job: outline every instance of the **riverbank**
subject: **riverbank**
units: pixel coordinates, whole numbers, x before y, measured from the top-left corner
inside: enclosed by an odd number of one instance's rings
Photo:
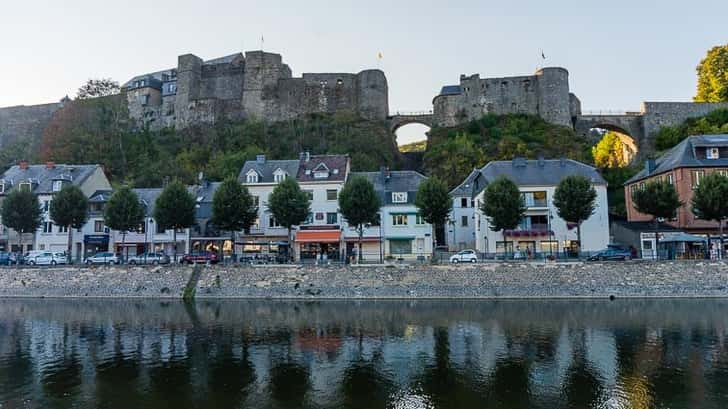
[[[494,263],[467,265],[365,266],[361,267],[333,266],[180,266],[116,267],[4,268],[0,269],[0,297],[106,297],[181,298],[185,295],[200,299],[229,298],[329,298],[374,299],[397,298],[408,299],[431,298],[560,298],[657,297],[728,297],[728,262],[694,262],[567,263],[548,264],[538,263]]]

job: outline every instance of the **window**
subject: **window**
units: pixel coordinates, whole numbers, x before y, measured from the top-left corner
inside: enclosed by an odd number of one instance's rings
[[[706,155],[707,159],[718,159],[720,158],[719,149],[717,148],[708,148],[706,152]]]
[[[277,183],[282,182],[285,178],[287,176],[285,172],[283,170],[279,169],[277,169],[274,173],[274,181]]]
[[[68,233],[68,226],[58,226],[58,232],[61,233]]]
[[[466,198],[461,198],[461,207],[463,208],[467,208],[468,206],[468,199]]]
[[[640,190],[644,190],[645,188],[645,182],[641,182],[639,185]]]
[[[309,212],[303,224],[312,224],[314,218],[313,213]]]
[[[42,207],[44,212],[48,212],[49,211],[49,207],[50,203],[48,200],[45,200]]]
[[[317,179],[329,178],[329,174],[328,170],[315,170],[314,173],[314,178]]]
[[[43,222],[43,233],[51,233],[52,231],[52,223],[50,222]]]
[[[418,225],[422,225],[426,224],[426,222],[423,217],[422,215],[418,214],[416,216],[416,224]]]
[[[468,216],[461,216],[461,226],[463,227],[467,227],[468,225]]]
[[[390,240],[390,253],[393,255],[412,254],[412,240]]]
[[[326,223],[330,225],[337,224],[337,213],[333,212],[331,213],[326,213]]]
[[[246,182],[249,183],[257,183],[258,181],[258,175],[256,172],[252,171],[251,171],[247,173],[246,178]]]
[[[95,232],[99,233],[104,232],[104,222],[100,220],[98,220],[94,222],[94,232]]]
[[[408,215],[404,214],[393,214],[392,217],[392,222],[393,226],[404,226],[408,225]]]
[[[705,174],[705,170],[693,170],[692,172],[691,170],[692,183],[692,187],[695,188],[700,185],[700,183]]]
[[[52,191],[55,192],[59,192],[62,188],[62,183],[64,183],[60,180],[54,180],[52,186]]]
[[[338,196],[338,191],[335,189],[327,189],[326,192],[327,201],[333,201],[337,200]]]
[[[666,181],[671,185],[675,184],[674,183],[674,178],[672,173],[666,175]]]
[[[281,227],[280,225],[274,217],[275,216],[270,215],[269,218],[269,227],[274,227],[272,228]]]
[[[309,200],[312,201],[314,197],[314,193],[313,190],[304,190],[304,191],[307,195]]]
[[[169,88],[168,88],[170,93],[176,93],[177,89],[177,84],[175,83],[171,83],[170,85],[169,83]]]
[[[155,228],[156,234],[162,234],[166,233],[166,228],[160,224],[158,222],[156,225],[156,230]]]
[[[407,192],[392,192],[392,203],[407,203]]]
[[[722,170],[718,170],[718,174],[719,174],[724,177],[728,177],[728,170],[724,169],[720,169]]]
[[[19,190],[24,191],[30,192],[32,190],[32,186],[30,182],[24,182],[19,184]]]
[[[546,191],[538,191],[536,192],[526,192],[521,195],[523,195],[524,201],[527,207],[547,207],[546,198]]]
[[[149,95],[143,95],[139,96],[140,105],[144,106],[148,105],[149,101]]]
[[[255,208],[259,208],[259,196],[253,196],[253,205]]]
[[[146,223],[142,222],[144,223],[139,224],[135,230],[136,233],[141,234],[145,233],[145,225]]]
[[[5,192],[5,182],[3,181],[1,182],[0,183],[0,194]]]
[[[540,252],[546,254],[558,254],[558,241],[554,240],[552,241],[541,241],[540,244]]]

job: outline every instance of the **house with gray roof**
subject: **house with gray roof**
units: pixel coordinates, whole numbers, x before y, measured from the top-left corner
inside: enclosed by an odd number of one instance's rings
[[[424,221],[418,212],[415,202],[420,184],[428,178],[422,174],[411,170],[393,171],[382,167],[378,172],[352,172],[350,177],[363,177],[371,182],[382,204],[380,211],[380,222],[378,226],[372,226],[364,229],[362,244],[362,252],[363,260],[403,259],[407,260],[428,259],[432,256],[434,233],[432,225]],[[355,227],[347,225],[344,232],[347,249],[347,254],[354,254],[359,237]]]
[[[21,161],[16,165],[11,167],[3,173],[0,179],[0,200],[14,190],[26,190],[35,193],[43,210],[41,226],[35,234],[24,235],[22,246],[19,242],[18,234],[10,229],[3,227],[0,233],[0,246],[5,250],[26,252],[33,249],[63,252],[67,250],[68,244],[68,230],[66,226],[56,226],[50,218],[49,211],[54,195],[67,185],[76,185],[88,197],[98,190],[105,189],[112,189],[100,165],[77,165],[57,164],[50,161],[44,164],[31,165],[26,161]],[[72,246],[72,256],[81,255],[81,248]]]
[[[449,192],[453,204],[451,213],[449,217],[448,223],[445,227],[445,236],[446,242],[450,251],[456,251],[475,248],[475,225],[474,221],[475,217],[473,193],[474,187],[473,183],[475,179],[479,174],[479,170],[474,168],[462,183]]]
[[[565,159],[548,160],[544,159],[530,160],[523,158],[515,158],[510,161],[492,161],[482,167],[472,180],[473,204],[476,250],[486,253],[505,253],[523,257],[533,257],[565,253],[594,252],[606,248],[609,242],[609,225],[606,182],[595,168],[575,160]],[[513,181],[519,188],[527,208],[525,215],[520,224],[514,229],[495,232],[491,230],[488,218],[480,209],[480,205],[483,201],[483,193],[487,185],[500,177],[505,177]],[[597,192],[595,213],[581,225],[581,243],[578,242],[576,225],[567,222],[560,217],[553,203],[553,197],[556,187],[564,177],[578,175],[587,178]]]

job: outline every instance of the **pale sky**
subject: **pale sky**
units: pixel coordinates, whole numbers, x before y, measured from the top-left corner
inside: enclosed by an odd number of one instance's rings
[[[110,77],[122,83],[137,74],[175,67],[178,54],[191,53],[207,59],[262,47],[267,51],[280,53],[297,77],[303,72],[355,72],[369,68],[383,68],[389,81],[390,112],[430,110],[432,99],[444,84],[457,84],[460,74],[480,73],[482,77],[531,74],[541,65],[566,67],[569,71],[571,90],[581,99],[583,109],[638,110],[642,100],[688,101],[695,93],[695,67],[710,46],[728,43],[728,1],[644,1],[524,0],[410,1],[378,0],[333,2],[320,0],[294,1],[110,0],[1,0],[0,21],[0,106],[54,102],[67,94],[74,97],[77,87],[90,78]],[[541,48],[548,59],[541,61]]]

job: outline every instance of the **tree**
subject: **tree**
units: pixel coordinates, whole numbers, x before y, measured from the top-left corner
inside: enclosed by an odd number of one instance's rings
[[[2,220],[4,225],[16,231],[18,235],[19,252],[22,252],[22,240],[23,234],[30,232],[35,232],[40,226],[42,219],[42,211],[36,195],[31,192],[18,189],[14,189],[7,195],[2,204]],[[20,257],[17,258],[19,264]]]
[[[505,243],[505,229],[513,229],[519,224],[525,213],[526,209],[524,200],[516,184],[504,176],[500,176],[487,186],[483,194],[483,201],[480,206],[480,210],[488,217],[489,227],[492,231],[502,231]]]
[[[286,227],[288,231],[289,249],[292,248],[291,237],[292,226],[298,225],[305,220],[310,212],[310,202],[308,194],[300,189],[299,185],[295,179],[288,177],[278,184],[269,195],[267,207],[275,219],[281,226]]]
[[[343,187],[338,196],[339,210],[349,224],[355,226],[358,233],[358,254],[357,263],[359,263],[363,256],[362,247],[362,238],[365,225],[380,222],[378,215],[381,205],[381,201],[376,192],[372,183],[366,178],[360,176],[356,176],[349,179]]]
[[[710,49],[707,53],[705,58],[701,60],[696,69],[698,77],[697,92],[694,98],[695,102],[728,102],[728,44],[724,45],[716,46]]]
[[[188,228],[195,224],[195,220],[196,203],[195,198],[190,194],[182,183],[178,181],[174,181],[165,187],[155,202],[154,216],[155,220],[160,227],[166,229],[173,229],[174,260],[177,261],[177,239],[176,241],[177,230]]]
[[[212,206],[212,223],[218,228],[230,232],[231,236],[233,252],[233,259],[235,259],[235,232],[241,230],[247,231],[257,218],[258,209],[253,198],[246,187],[243,186],[233,178],[229,178],[222,182],[214,194]]]
[[[693,213],[698,217],[705,220],[713,220],[719,223],[720,239],[720,251],[722,256],[723,248],[723,223],[724,219],[728,218],[728,177],[715,172],[703,178],[695,190],[691,202]],[[710,236],[707,241],[710,243]]]
[[[68,242],[67,251],[68,263],[72,262],[71,257],[73,237],[73,230],[81,228],[86,222],[88,217],[88,200],[80,188],[74,185],[67,185],[56,194],[50,204],[50,217],[55,224],[61,226],[65,226],[68,231]]]
[[[101,79],[90,79],[78,89],[77,95],[77,99],[87,99],[108,96],[119,94],[120,90],[119,83],[109,78],[103,78]]]
[[[581,233],[581,224],[591,216],[595,210],[595,202],[597,194],[588,178],[577,175],[573,175],[562,179],[555,190],[554,195],[553,202],[559,216],[568,222],[577,224],[577,239],[579,243],[580,250],[582,246]]]
[[[115,191],[111,196],[105,207],[104,214],[104,223],[111,229],[122,232],[122,249],[125,245],[125,239],[126,233],[135,229],[144,222],[145,210],[138,197],[129,187],[125,186]]]
[[[434,226],[436,231],[444,225],[452,209],[452,199],[449,194],[446,184],[437,177],[431,177],[420,184],[416,195],[415,204],[424,220]]]
[[[632,199],[634,208],[641,213],[653,216],[655,227],[655,240],[656,258],[659,259],[659,237],[658,233],[659,219],[670,219],[675,217],[677,209],[682,206],[678,194],[673,185],[665,181],[657,180],[646,183],[644,189],[638,189],[632,192]]]
[[[628,164],[625,155],[625,146],[620,137],[616,132],[608,131],[604,135],[600,141],[592,148],[592,157],[593,155],[595,165],[599,168],[617,168],[626,166]]]

